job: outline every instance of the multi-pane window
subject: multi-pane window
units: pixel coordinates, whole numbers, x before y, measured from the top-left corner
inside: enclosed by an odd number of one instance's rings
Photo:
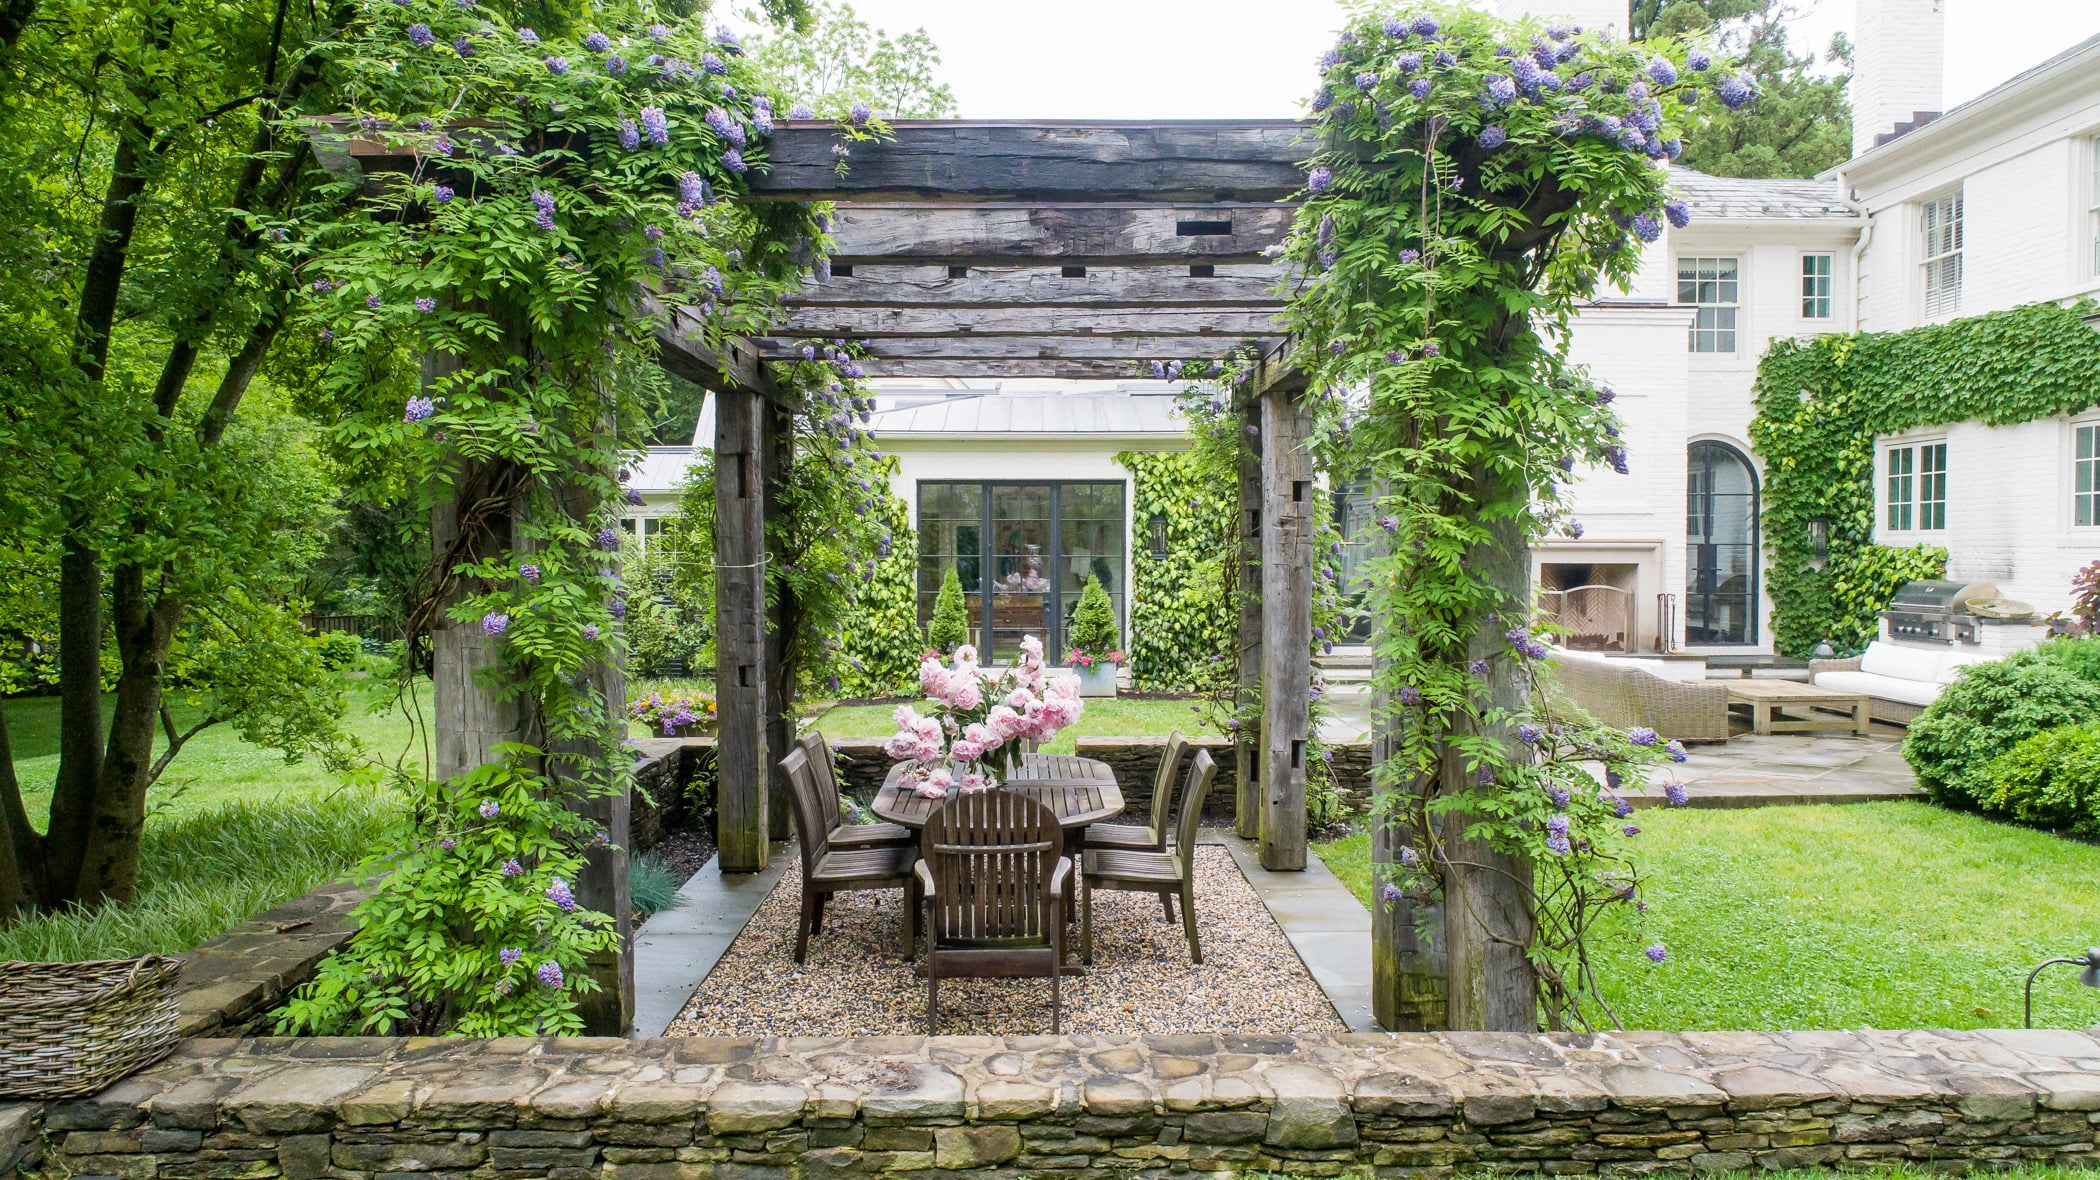
[[[1922,254],[1924,277],[1924,314],[1928,319],[1959,312],[1962,274],[1963,224],[1963,194],[1958,191],[1924,202],[1921,208]]]
[[[1739,259],[1719,257],[1685,257],[1678,260],[1678,304],[1698,307],[1689,332],[1689,351],[1696,353],[1733,353],[1737,351],[1737,305],[1739,301]]]
[[[989,658],[1004,662],[1018,658],[1020,640],[1031,634],[1043,639],[1053,659],[1063,652],[1063,637],[1088,578],[1098,578],[1121,615],[1125,594],[1125,484],[1112,482],[971,483],[923,481],[918,485],[919,603],[921,624],[928,622],[948,570],[954,569],[962,590],[971,639]]]
[[[1885,481],[1886,495],[1885,526],[1889,531],[1940,530],[1945,528],[1947,484],[1947,443],[1939,442],[1890,448],[1887,452]]]
[[[2076,426],[2074,432],[2073,467],[2073,501],[2075,526],[2086,527],[2100,525],[2100,424]]]
[[[1801,297],[1801,316],[1812,319],[1826,319],[1832,317],[1833,255],[1826,253],[1811,253],[1802,255]]]

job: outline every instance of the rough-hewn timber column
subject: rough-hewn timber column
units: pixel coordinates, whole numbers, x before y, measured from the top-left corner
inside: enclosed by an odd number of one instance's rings
[[[1262,673],[1262,476],[1259,401],[1248,399],[1241,410],[1242,431],[1252,444],[1241,449],[1238,473],[1238,508],[1236,519],[1239,540],[1238,597],[1236,626],[1235,709],[1244,714],[1261,700]],[[1237,779],[1235,832],[1244,839],[1256,839],[1261,831],[1262,797],[1260,791],[1261,749],[1258,726],[1243,723],[1233,736]]]
[[[1425,1031],[1445,1028],[1443,934],[1441,904],[1434,896],[1400,885],[1397,897],[1387,898],[1386,886],[1419,875],[1398,873],[1403,848],[1420,847],[1405,817],[1373,808],[1372,819],[1373,898],[1371,908],[1374,1019],[1386,1031]],[[1370,757],[1374,772],[1398,746],[1398,721],[1388,713],[1388,700],[1380,690],[1374,694]],[[1374,684],[1383,682],[1384,660],[1374,658]],[[1383,620],[1374,620],[1373,652],[1382,638]]]
[[[1538,982],[1527,955],[1535,926],[1528,902],[1532,868],[1525,859],[1495,851],[1485,840],[1464,837],[1471,817],[1458,811],[1442,815],[1446,997],[1449,1027],[1456,1029],[1533,1032],[1538,1026]],[[1490,524],[1491,539],[1475,548],[1467,560],[1474,570],[1524,607],[1519,617],[1528,617],[1531,587],[1528,552],[1517,523],[1505,520]],[[1498,627],[1485,625],[1475,636],[1469,655],[1491,661],[1490,708],[1508,715],[1522,706],[1525,697]],[[1441,770],[1441,793],[1453,795],[1474,785],[1463,758],[1447,744]],[[1510,724],[1476,730],[1520,751]],[[1509,494],[1487,485],[1475,487],[1473,503],[1494,503]]]
[[[786,782],[777,765],[795,739],[793,651],[791,645],[798,607],[784,582],[776,585],[774,597],[765,614],[765,730],[768,754],[766,766],[769,789],[767,836],[774,840],[786,840],[791,836],[791,806],[786,795]],[[778,553],[777,529],[785,526],[785,506],[782,494],[794,468],[792,416],[782,407],[769,402],[760,405],[761,429],[761,514],[770,549]]]
[[[1307,853],[1307,764],[1310,737],[1309,710],[1312,574],[1311,555],[1317,493],[1307,441],[1310,420],[1294,394],[1286,388],[1272,386],[1260,395],[1262,492],[1262,779],[1261,864],[1271,871],[1303,870]]]
[[[765,730],[765,641],[762,402],[756,392],[730,387],[719,392],[716,421],[716,675],[718,710],[717,769],[718,844],[722,871],[740,872],[762,870],[768,862],[770,761]]]

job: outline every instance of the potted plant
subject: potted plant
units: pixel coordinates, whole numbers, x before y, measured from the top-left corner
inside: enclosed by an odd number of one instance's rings
[[[667,693],[654,691],[631,698],[629,702],[630,718],[646,725],[651,731],[664,737],[684,737],[708,734],[713,731],[716,719],[716,700],[711,694],[699,689]]]
[[[937,596],[933,612],[927,628],[927,643],[933,652],[951,652],[968,643],[969,629],[963,593],[956,570],[952,565],[946,572]]]
[[[1120,648],[1120,634],[1113,604],[1096,576],[1090,575],[1073,615],[1067,638],[1069,650],[1065,660],[1079,676],[1082,696],[1111,697],[1116,696],[1118,671],[1126,659]]]

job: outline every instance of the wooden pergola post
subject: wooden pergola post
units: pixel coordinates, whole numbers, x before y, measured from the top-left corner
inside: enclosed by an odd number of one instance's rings
[[[1236,654],[1234,707],[1244,717],[1261,701],[1263,616],[1262,611],[1262,472],[1259,399],[1245,398],[1240,401],[1241,434],[1249,441],[1239,452],[1236,525],[1239,544],[1237,580]],[[1237,782],[1235,832],[1244,839],[1255,839],[1260,835],[1263,805],[1260,787],[1263,758],[1259,725],[1244,720],[1233,736]]]
[[[756,391],[730,385],[718,391],[715,448],[716,547],[717,841],[722,872],[751,872],[766,868],[769,854],[769,784],[773,778],[766,731],[765,542],[763,523],[764,407]]]
[[[1259,853],[1263,867],[1272,871],[1302,871],[1307,857],[1307,761],[1310,755],[1310,716],[1312,553],[1316,492],[1308,447],[1309,417],[1291,385],[1271,384],[1260,392],[1262,495],[1262,802]]]
[[[1372,820],[1372,898],[1371,909],[1374,1020],[1387,1031],[1427,1031],[1445,1028],[1442,910],[1439,902],[1402,882],[1421,879],[1418,872],[1403,871],[1402,850],[1421,846],[1407,817],[1374,809]],[[1391,703],[1380,689],[1374,692],[1370,758],[1376,768],[1397,752],[1400,722],[1390,712]],[[1384,660],[1376,660],[1375,684],[1383,684]],[[1409,792],[1420,789],[1418,783],[1381,788]],[[1380,636],[1374,631],[1374,652]]]
[[[769,787],[767,835],[772,840],[786,840],[791,834],[791,811],[786,780],[777,763],[795,741],[795,681],[793,643],[797,609],[792,593],[784,581],[775,584],[772,601],[765,607],[764,674],[764,727],[767,753],[766,770]],[[769,400],[760,403],[761,433],[761,522],[772,553],[778,548],[771,543],[777,528],[786,526],[786,509],[782,494],[792,475],[794,464],[793,415],[780,404]]]

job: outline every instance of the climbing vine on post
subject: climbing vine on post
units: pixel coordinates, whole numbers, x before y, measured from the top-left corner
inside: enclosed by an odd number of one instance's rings
[[[390,454],[394,475],[443,518],[412,630],[448,618],[485,647],[478,687],[515,712],[517,740],[493,745],[480,765],[432,784],[406,774],[417,829],[411,846],[380,856],[372,867],[390,870],[360,913],[361,935],[325,965],[287,1011],[286,1026],[313,1031],[557,1034],[581,1029],[575,996],[598,985],[583,969],[615,939],[613,918],[578,905],[574,876],[606,834],[580,815],[578,803],[622,791],[629,764],[622,701],[607,699],[628,593],[616,560],[623,466],[641,448],[663,314],[647,293],[694,307],[701,343],[764,325],[776,300],[822,255],[823,229],[806,207],[736,203],[748,169],[761,162],[773,112],[732,36],[642,5],[606,11],[603,25],[559,38],[508,24],[493,10],[454,0],[364,4],[328,54],[354,107],[347,124],[297,125],[335,147],[353,137],[409,160],[406,172],[346,178],[324,196],[331,208],[359,200],[368,216],[291,218],[264,234],[304,275],[307,323],[327,351],[347,449]],[[368,361],[403,349],[434,358],[423,390],[404,404],[373,405],[363,381]]]
[[[1327,471],[1380,480],[1379,524],[1389,541],[1365,568],[1392,754],[1377,769],[1379,812],[1406,834],[1380,885],[1387,904],[1418,894],[1442,900],[1448,1015],[1455,1027],[1526,1028],[1608,1020],[1591,971],[1587,931],[1603,906],[1638,904],[1621,788],[1639,783],[1654,760],[1682,753],[1649,729],[1622,734],[1552,713],[1540,688],[1548,650],[1531,618],[1528,544],[1564,518],[1563,488],[1579,464],[1628,467],[1610,392],[1565,358],[1571,316],[1602,284],[1627,285],[1644,244],[1689,215],[1669,194],[1664,164],[1714,101],[1737,107],[1753,96],[1747,79],[1718,70],[1706,50],[1670,42],[1633,46],[1569,27],[1503,22],[1468,8],[1440,6],[1403,12],[1362,8],[1321,62],[1321,84],[1311,103],[1319,139],[1287,255],[1302,272],[1286,310],[1319,417],[1315,442]],[[1601,787],[1584,766],[1602,761],[1609,781]]]

